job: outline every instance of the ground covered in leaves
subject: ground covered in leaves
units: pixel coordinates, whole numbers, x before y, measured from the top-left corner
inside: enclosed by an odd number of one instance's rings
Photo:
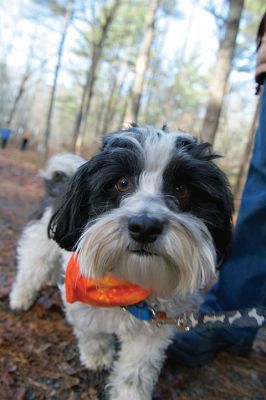
[[[103,398],[102,391],[106,376],[92,374],[81,366],[78,357],[76,342],[71,329],[65,321],[61,306],[61,301],[57,289],[45,288],[33,308],[26,313],[17,313],[9,311],[8,296],[15,273],[15,261],[16,243],[29,214],[43,192],[41,181],[36,174],[39,167],[38,154],[31,150],[23,153],[11,147],[0,152],[0,302],[0,398],[4,400],[33,400],[38,399],[97,400]],[[165,368],[162,372],[154,396],[155,400],[193,399],[198,400],[203,398],[207,400],[226,399],[230,400],[245,399],[266,400],[266,331],[261,330],[254,345],[253,351],[249,359],[245,359],[222,354],[210,365],[195,369],[180,369],[174,372]]]

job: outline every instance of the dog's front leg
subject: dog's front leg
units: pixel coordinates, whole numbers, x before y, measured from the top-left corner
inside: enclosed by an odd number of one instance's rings
[[[137,331],[132,331],[125,335],[120,336],[121,344],[121,349],[119,354],[119,358],[114,364],[113,370],[110,376],[108,388],[111,400],[151,400],[152,396],[153,388],[156,382],[165,357],[164,354],[166,349],[170,343],[170,339],[173,334],[173,328],[169,327],[154,328],[153,332],[148,329],[144,330],[140,333]]]
[[[35,300],[41,288],[47,284],[55,284],[59,278],[61,273],[61,269],[59,259],[61,252],[57,245],[54,241],[48,239],[47,232],[47,228],[48,222],[51,216],[51,209],[48,208],[43,216],[40,220],[32,222],[24,228],[23,233],[18,243],[17,252],[17,273],[10,295],[10,305],[11,309],[20,311],[29,309]]]
[[[114,358],[115,354],[115,339],[113,335],[101,332],[93,335],[89,336],[82,334],[77,335],[81,362],[85,367],[93,371],[107,370],[111,368]]]

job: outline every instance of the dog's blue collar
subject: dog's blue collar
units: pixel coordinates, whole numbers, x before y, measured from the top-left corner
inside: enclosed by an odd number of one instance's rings
[[[147,303],[146,302],[142,302],[137,304],[128,306],[127,307],[123,307],[123,309],[129,312],[135,317],[141,320],[145,321],[149,321],[154,318],[155,315],[153,309],[149,307]]]

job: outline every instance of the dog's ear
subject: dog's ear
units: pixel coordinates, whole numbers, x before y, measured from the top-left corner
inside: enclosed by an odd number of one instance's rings
[[[219,156],[215,154],[210,153],[205,155],[203,159],[208,160],[208,164],[211,165],[211,173],[208,178],[208,190],[212,200],[206,216],[202,215],[213,237],[216,249],[218,266],[228,254],[232,238],[233,227],[232,216],[234,211],[233,198],[229,182],[225,174],[217,165],[211,161]]]
[[[233,200],[230,188],[225,180],[220,187],[220,198],[215,205],[213,210],[214,224],[209,225],[209,229],[213,237],[216,248],[217,257],[218,265],[220,265],[223,260],[228,254],[230,250],[230,246],[232,241],[232,235],[233,229],[232,216],[234,208],[233,204]]]
[[[229,182],[224,172],[212,161],[221,157],[220,155],[213,152],[210,143],[206,142],[200,142],[196,140],[193,143],[185,145],[188,153],[194,158],[194,165],[197,175],[197,180],[204,189],[205,194],[203,199],[205,203],[203,207],[198,207],[200,197],[200,193],[197,194],[197,199],[194,205],[194,211],[206,224],[213,238],[215,244],[218,264],[220,264],[224,258],[228,253],[232,239],[233,224],[232,223],[232,215],[234,210],[233,199]]]
[[[78,240],[88,220],[89,188],[88,190],[88,162],[80,167],[69,183],[65,193],[58,202],[58,203],[55,207],[55,212],[50,221],[48,227],[48,234],[49,238],[54,239],[59,245],[61,247],[69,251],[74,250]]]
[[[195,150],[196,154],[200,159],[211,163],[213,172],[212,177],[215,183],[212,194],[216,200],[213,212],[213,223],[209,228],[213,235],[216,247],[218,266],[229,253],[232,238],[233,226],[232,219],[234,208],[233,198],[231,190],[230,184],[225,173],[221,170],[219,166],[212,162],[213,160],[221,158],[221,155],[213,152],[212,147],[207,141],[199,144]]]

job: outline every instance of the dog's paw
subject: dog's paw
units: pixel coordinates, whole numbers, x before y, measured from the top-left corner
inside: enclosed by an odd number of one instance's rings
[[[126,383],[122,383],[118,386],[107,385],[108,396],[109,400],[126,400],[124,399],[131,400],[152,400],[152,396],[146,393],[143,393],[135,384],[124,382]]]
[[[80,357],[81,363],[87,368],[94,371],[109,370],[113,363],[116,351],[115,348],[115,341],[113,335],[105,335],[103,336],[99,336],[98,338],[94,338],[87,341],[86,345],[79,343]]]
[[[30,292],[30,293],[25,289],[20,289],[15,286],[12,290],[9,297],[10,304],[10,308],[15,311],[26,311],[31,307],[34,302],[36,297],[36,293]]]

